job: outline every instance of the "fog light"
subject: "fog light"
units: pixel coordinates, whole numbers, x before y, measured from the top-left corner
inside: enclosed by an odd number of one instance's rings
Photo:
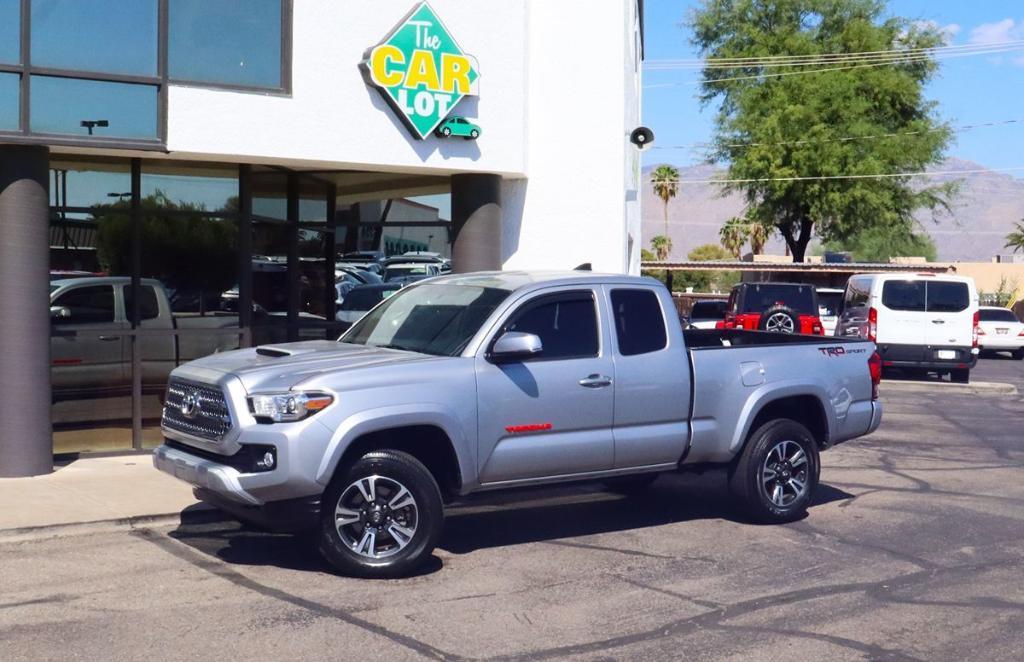
[[[275,457],[273,453],[268,450],[264,455],[261,460],[257,461],[256,465],[258,469],[265,470],[269,470],[274,468],[276,462]]]

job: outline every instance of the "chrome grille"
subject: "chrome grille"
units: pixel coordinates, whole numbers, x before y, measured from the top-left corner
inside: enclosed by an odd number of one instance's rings
[[[162,425],[167,428],[212,441],[219,441],[232,429],[231,418],[224,395],[219,389],[192,383],[173,378],[168,385],[163,412]]]

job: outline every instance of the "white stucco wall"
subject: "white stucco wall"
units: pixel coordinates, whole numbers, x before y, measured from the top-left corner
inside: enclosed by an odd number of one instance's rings
[[[476,57],[481,71],[480,96],[463,101],[456,113],[472,118],[484,129],[479,141],[414,139],[377,91],[367,86],[358,67],[366,50],[380,42],[417,3],[413,0],[378,0],[372,3],[329,0],[298,0],[294,5],[293,94],[283,96],[172,86],[169,93],[168,146],[175,157],[307,167],[426,173],[487,172],[504,176],[502,252],[505,268],[569,268],[590,261],[598,271],[638,271],[640,235],[638,151],[628,141],[629,132],[639,124],[640,71],[635,61],[637,30],[636,0],[431,0],[431,4],[464,51]]]

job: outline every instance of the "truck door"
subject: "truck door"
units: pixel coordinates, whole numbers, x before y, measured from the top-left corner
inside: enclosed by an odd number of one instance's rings
[[[588,288],[550,295],[541,295],[524,302],[507,317],[487,346],[508,330],[537,334],[543,345],[540,355],[523,360],[499,364],[492,363],[483,352],[477,359],[480,481],[484,483],[574,474],[611,469],[613,464],[613,362],[607,341],[608,333],[602,321],[600,301],[595,290]]]
[[[83,391],[93,394],[123,391],[128,383],[125,367],[125,340],[122,334],[128,324],[116,312],[114,288],[112,284],[73,286],[57,293],[51,301],[51,359],[54,394]]]
[[[169,333],[157,335],[140,335],[137,345],[141,352],[140,361],[142,372],[143,389],[148,392],[162,392],[166,384],[170,371],[176,367],[176,344],[178,340],[176,336]],[[155,286],[143,282],[139,287],[140,330],[164,330],[169,331],[173,330],[172,314],[167,304],[166,294],[161,290],[159,298]],[[124,284],[123,289],[123,296],[125,303],[125,318],[130,319],[134,303],[130,284]],[[130,362],[130,349],[126,344],[126,362]],[[163,300],[165,310],[161,310],[160,300]]]
[[[667,319],[654,289],[608,286],[607,290],[615,336],[614,351],[615,372],[613,433],[615,445],[614,468],[638,467],[679,462],[687,444],[689,432],[688,424],[691,384],[684,348],[671,346],[667,329]]]

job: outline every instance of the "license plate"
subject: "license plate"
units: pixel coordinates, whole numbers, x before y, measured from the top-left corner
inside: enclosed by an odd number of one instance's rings
[[[1008,331],[1008,329],[1004,328],[998,328],[1000,329],[996,329],[998,335],[1006,335]]]
[[[938,359],[947,360],[952,360],[957,358],[957,352],[952,350],[938,350],[937,355]]]

